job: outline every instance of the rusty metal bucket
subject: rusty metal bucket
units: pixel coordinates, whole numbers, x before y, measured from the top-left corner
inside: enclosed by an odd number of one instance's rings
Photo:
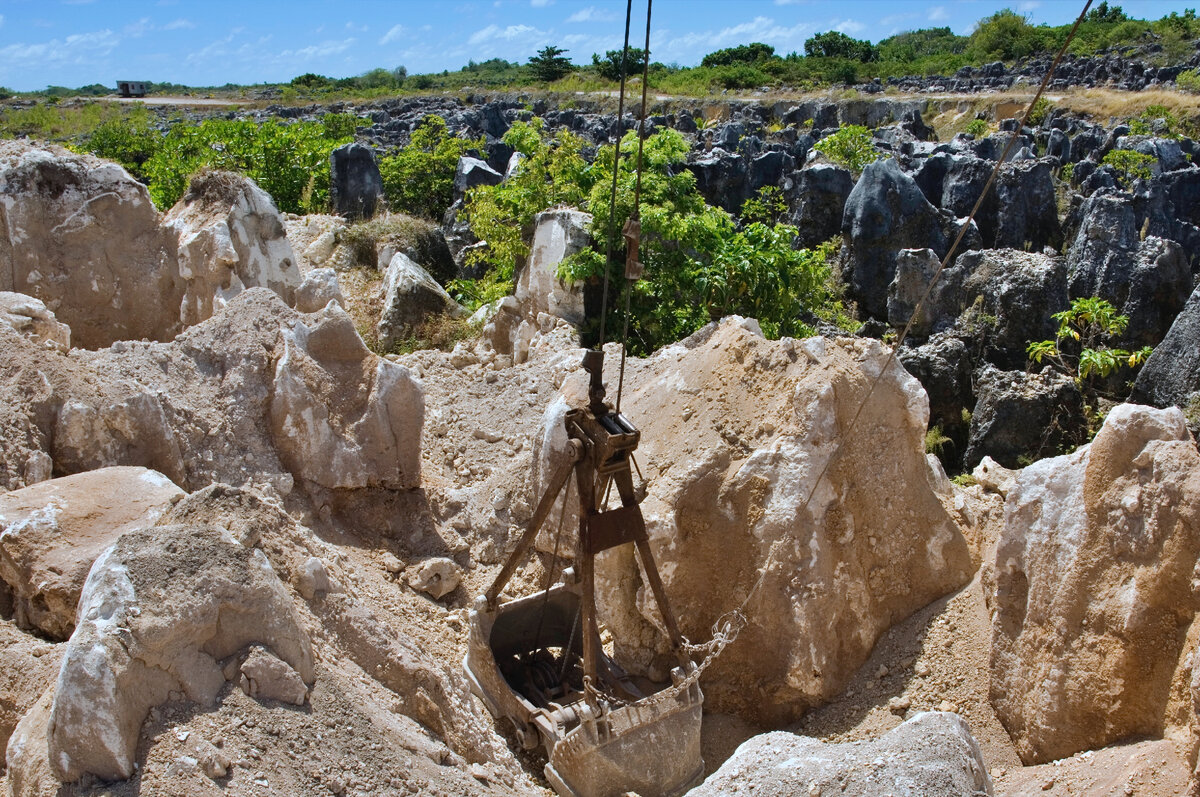
[[[617,797],[633,791],[644,797],[674,797],[699,784],[703,778],[700,738],[703,697],[696,678],[688,678],[681,666],[672,672],[672,684],[656,684],[628,676],[606,655],[600,666],[606,679],[640,697],[629,702],[587,697],[582,685],[579,618],[581,597],[571,569],[566,571],[566,580],[547,591],[490,608],[482,596],[469,613],[470,637],[464,667],[473,691],[495,716],[509,718],[526,749],[543,746],[549,760],[544,771],[553,788],[564,797]]]

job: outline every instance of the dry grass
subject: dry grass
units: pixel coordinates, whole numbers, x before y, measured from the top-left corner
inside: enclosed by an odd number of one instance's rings
[[[1137,92],[1129,92],[1098,88],[1071,91],[1054,104],[1062,108],[1091,117],[1094,121],[1106,123],[1121,121],[1136,116],[1150,105],[1163,105],[1181,120],[1193,124],[1200,120],[1200,100],[1197,96],[1174,90],[1156,89]]]
[[[237,173],[205,168],[192,177],[184,197],[184,201],[191,202],[199,200],[203,208],[232,206],[239,199],[245,186],[247,178]]]
[[[377,257],[379,244],[391,243],[401,250],[420,247],[423,240],[429,236],[437,227],[432,222],[397,213],[389,213],[352,225],[340,234],[340,241],[351,247],[356,265],[372,268],[378,268]]]

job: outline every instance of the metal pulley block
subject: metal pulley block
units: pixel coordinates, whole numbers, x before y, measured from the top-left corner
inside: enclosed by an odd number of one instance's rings
[[[626,251],[625,279],[635,281],[642,279],[644,271],[644,264],[639,261],[641,227],[639,218],[631,217],[626,222],[622,230],[625,241]]]

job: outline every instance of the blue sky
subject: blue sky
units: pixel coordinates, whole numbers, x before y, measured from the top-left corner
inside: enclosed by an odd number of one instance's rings
[[[285,81],[308,71],[338,77],[360,74],[372,68],[405,65],[411,73],[459,69],[470,59],[480,61],[495,57],[522,62],[549,42],[565,48],[576,63],[590,63],[591,54],[621,46],[625,3],[618,0],[402,0],[363,2],[244,0],[0,0],[0,84],[21,91],[56,85],[114,84],[118,78],[202,85]],[[1008,5],[1026,13],[1034,23],[1062,24],[1071,20],[1082,6],[1081,0],[889,0],[657,0],[654,5],[651,45],[654,60],[692,66],[714,49],[761,40],[781,52],[802,51],[804,40],[816,32],[833,29],[873,41],[907,29],[949,25],[956,33],[968,33],[978,19]],[[1128,0],[1118,3],[1132,16],[1155,19],[1185,4],[1155,0]],[[635,0],[634,39],[644,35],[645,0]]]

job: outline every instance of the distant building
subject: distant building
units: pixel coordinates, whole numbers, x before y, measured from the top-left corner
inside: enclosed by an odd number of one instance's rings
[[[145,97],[147,93],[149,85],[148,81],[117,80],[117,87],[118,93],[123,97]]]

